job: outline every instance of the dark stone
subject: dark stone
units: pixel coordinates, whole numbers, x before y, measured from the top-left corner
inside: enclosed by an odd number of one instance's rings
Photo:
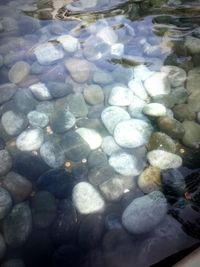
[[[72,173],[74,177],[75,180],[73,181],[76,183],[83,181],[87,181],[88,171],[87,165],[83,163],[76,163],[78,164],[74,164],[74,166],[72,168]]]
[[[50,170],[41,175],[38,180],[37,184],[39,189],[42,190],[48,191],[54,195],[55,197],[60,199],[70,197],[71,195],[73,184],[73,175],[65,171],[65,169],[59,168],[61,169],[56,169]]]
[[[48,170],[49,170],[49,166],[38,156],[31,154],[33,153],[24,152],[21,152],[17,153],[13,161],[13,169],[18,173],[30,180],[32,181],[36,181],[40,176]]]
[[[104,220],[102,216],[97,214],[91,214],[84,218],[80,224],[78,240],[79,244],[82,249],[87,250],[97,247],[101,240],[103,234],[104,226]]]
[[[198,171],[193,173],[192,173],[188,175],[185,177],[186,191],[186,196],[188,196],[191,201],[199,205],[200,207],[200,172]]]
[[[1,104],[8,101],[9,100],[10,100],[15,93],[16,91],[16,85],[15,85],[11,83],[8,83],[0,85],[0,104]]]
[[[52,223],[55,218],[56,214],[56,204],[54,196],[50,193],[46,191],[38,191],[32,200],[31,203],[31,208],[33,219],[33,221],[34,225],[38,228],[44,228],[48,227]]]
[[[96,186],[101,184],[106,181],[116,176],[114,169],[109,165],[105,165],[101,166],[95,167],[90,170],[88,175],[88,179],[90,183]]]
[[[51,95],[55,98],[60,98],[65,96],[71,93],[72,93],[73,89],[72,85],[69,83],[53,82],[49,82],[48,81],[47,86]]]
[[[30,111],[34,110],[37,103],[37,102],[33,96],[30,90],[26,88],[21,88],[23,89],[18,89],[14,97],[14,102],[17,109],[21,112],[25,114],[29,113]]]
[[[78,221],[77,214],[75,209],[71,202],[69,200],[63,199],[65,200],[61,200],[57,207],[57,216],[51,227],[51,235],[52,239],[57,245],[64,244],[71,244],[75,242],[77,237]]]
[[[60,247],[54,252],[52,260],[53,264],[53,267],[76,267],[81,267],[82,265],[82,261],[83,255],[81,251],[78,247],[64,245]]]
[[[88,159],[88,164],[89,168],[99,167],[103,166],[107,164],[107,157],[105,153],[100,151],[92,151],[89,156]]]
[[[105,264],[103,252],[99,249],[93,249],[95,250],[90,250],[86,256],[85,258],[85,262],[83,266],[84,267],[105,267]]]
[[[45,83],[50,81],[65,82],[65,80],[67,76],[67,74],[65,68],[62,64],[56,64],[58,65],[54,65],[48,68],[48,70],[42,74],[41,74],[39,78],[40,78],[41,81]]]
[[[121,229],[122,227],[120,216],[117,214],[112,213],[108,214],[105,218],[105,228],[108,230]]]
[[[19,33],[23,36],[27,34],[31,34],[35,32],[39,29],[40,26],[39,21],[29,16],[20,16],[20,19],[18,21]]]
[[[26,241],[30,233],[32,228],[32,224],[31,211],[28,205],[28,203],[24,202],[14,206],[10,213],[8,215],[3,222],[3,232],[5,240],[8,246],[16,248],[24,244]]]
[[[25,266],[24,262],[20,259],[12,259],[8,260],[1,265],[1,267],[25,267]]]
[[[80,161],[84,158],[87,158],[90,152],[90,148],[88,144],[80,137],[80,135],[74,132],[71,131],[64,134],[61,140],[61,145],[64,151],[66,158],[73,161]]]
[[[5,144],[4,140],[0,137],[0,150],[3,150],[5,148]]]

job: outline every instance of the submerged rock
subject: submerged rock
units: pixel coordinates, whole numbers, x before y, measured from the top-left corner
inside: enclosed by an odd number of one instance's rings
[[[30,89],[33,94],[36,98],[37,99],[41,101],[48,100],[50,100],[52,97],[48,89],[44,83],[36,83],[38,84],[34,84],[30,86]]]
[[[43,128],[47,126],[49,122],[49,120],[48,116],[44,113],[36,111],[32,111],[27,114],[27,117],[31,126],[35,127],[39,127]]]
[[[176,66],[169,66],[166,65],[161,68],[161,71],[166,73],[168,76],[168,80],[169,78],[172,87],[176,87],[181,86],[183,85],[186,79],[186,74],[185,70]]]
[[[147,146],[148,150],[153,150],[157,149],[167,151],[173,153],[177,152],[176,151],[176,144],[174,140],[167,135],[161,132],[153,132],[150,138]]]
[[[126,229],[132,233],[137,234],[143,234],[151,231],[155,229],[162,221],[166,215],[167,213],[167,203],[166,199],[162,193],[158,191],[153,191],[153,192],[147,195],[138,198],[132,201],[129,205],[124,211],[122,217],[122,223]]]
[[[12,159],[8,151],[6,150],[0,150],[0,176],[2,176],[8,173],[12,166]]]
[[[89,146],[91,150],[92,150],[96,149],[100,147],[102,142],[102,139],[99,133],[92,129],[84,128],[79,128],[76,130],[76,134],[77,132]]]
[[[137,182],[140,189],[145,193],[150,193],[154,191],[158,191],[161,190],[162,186],[161,185],[161,172],[159,168],[150,166],[144,170],[140,175]]]
[[[183,124],[183,128],[184,126],[185,133],[182,139],[183,144],[189,147],[194,148],[199,148],[200,144],[200,125],[195,122],[191,121],[184,121]]]
[[[91,64],[87,61],[83,59],[72,58],[65,61],[65,66],[69,72],[75,82],[82,83],[86,82],[88,80],[91,70]],[[78,65],[78,70],[77,68]]]
[[[157,117],[161,116],[165,116],[167,111],[164,105],[157,103],[149,103],[151,104],[146,104],[143,108],[143,113],[149,116]]]
[[[16,91],[16,85],[15,85],[12,83],[7,83],[0,85],[0,104],[1,104],[8,101],[9,100],[10,100],[15,93]]]
[[[12,199],[8,191],[5,189],[1,187],[0,188],[0,219],[3,219],[9,212],[12,206]]]
[[[80,45],[79,40],[76,38],[70,35],[62,35],[57,38],[57,41],[61,43],[63,47],[67,52],[72,53],[79,49]]]
[[[181,139],[184,135],[185,130],[184,129],[183,125],[178,121],[174,119],[167,116],[163,116],[163,117],[158,118],[157,122],[160,129],[160,130],[168,135],[173,138]]]
[[[130,105],[133,99],[133,94],[130,89],[129,89],[124,86],[115,86],[111,91],[109,98],[109,100],[108,100],[110,105],[122,106],[126,106]]]
[[[29,129],[23,132],[17,137],[16,141],[16,145],[19,150],[24,151],[29,151],[36,150],[40,148],[44,140],[44,137],[43,132],[40,128],[36,128],[34,129]]]
[[[9,77],[10,82],[17,84],[23,81],[28,75],[30,71],[30,65],[27,63],[23,61],[19,61],[17,62],[13,65],[9,71],[8,75]]]

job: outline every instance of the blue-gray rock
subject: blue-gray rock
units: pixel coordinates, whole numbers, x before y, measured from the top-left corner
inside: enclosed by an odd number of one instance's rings
[[[138,198],[132,201],[129,205],[124,211],[122,217],[122,222],[125,228],[132,233],[137,234],[143,234],[151,231],[155,229],[156,226],[160,224],[166,215],[167,213],[167,202],[165,196],[159,191],[154,191],[149,194]]]
[[[8,73],[8,75],[10,82],[15,83],[13,84],[17,84],[25,80],[25,79],[28,75],[30,71],[30,66],[27,62],[23,61],[19,61],[15,63],[11,68]]]
[[[0,233],[0,258],[1,260],[4,256],[6,251],[6,245],[3,237]]]
[[[37,102],[30,90],[31,89],[25,88],[19,88],[14,96],[14,102],[16,106],[16,107],[18,111],[23,113],[26,114],[31,111],[34,110]]]
[[[0,188],[0,219],[3,219],[9,212],[12,206],[12,199],[8,191],[5,189],[1,187]]]
[[[88,113],[88,108],[85,102],[83,95],[79,93],[75,93],[77,94],[71,94],[68,96],[67,97],[67,103],[69,107],[69,111],[76,117],[86,117]]]
[[[46,191],[38,191],[32,200],[31,203],[31,208],[33,223],[37,228],[44,228],[48,227],[52,223],[56,216],[56,201],[53,195],[50,193]]]
[[[105,154],[107,154],[109,156],[114,153],[122,149],[115,141],[113,137],[111,136],[106,136],[102,139],[102,143],[101,147]]]
[[[101,151],[96,150],[91,152],[88,158],[88,166],[89,168],[100,167],[107,164],[107,157],[105,153]]]
[[[89,170],[88,177],[89,182],[95,186],[97,186],[108,180],[116,176],[114,169],[110,166],[106,164],[102,166],[96,166]]]
[[[26,130],[19,135],[16,140],[16,145],[19,150],[24,151],[29,151],[36,150],[40,148],[44,140],[44,135],[42,129],[38,128],[32,128],[34,129],[30,129]]]
[[[4,187],[10,194],[11,195],[14,202],[17,203],[24,201],[30,194],[32,190],[32,185],[30,181],[29,181],[24,177],[17,173],[13,172],[9,172],[6,176],[2,182],[2,187]]]
[[[98,85],[94,84],[90,84],[92,85],[89,85],[85,88],[84,89],[83,94],[85,99],[88,104],[93,105],[101,104],[104,100],[104,94],[102,88]]]
[[[27,114],[28,121],[29,119],[29,124],[34,127],[38,127],[43,128],[47,126],[49,122],[49,120],[48,116],[44,113],[36,111],[32,111]]]
[[[27,240],[32,229],[32,220],[31,211],[28,205],[28,203],[24,202],[23,203],[17,204],[16,204],[6,218],[4,219],[3,224],[3,234],[7,245],[14,248],[17,248],[24,244]]]
[[[15,93],[16,91],[16,85],[15,85],[12,83],[7,83],[0,85],[0,104],[1,104],[8,101],[9,100],[10,100]]]
[[[52,97],[48,89],[44,83],[38,83],[34,84],[29,87],[31,91],[36,98],[37,99],[41,101],[49,100],[53,98]]]
[[[64,163],[65,161],[65,157],[62,149],[60,145],[55,142],[47,141],[41,146],[40,150],[40,154],[44,161],[52,168],[57,168],[61,167]]]
[[[60,98],[65,96],[71,93],[72,93],[73,89],[73,88],[72,84],[68,83],[55,82],[51,81],[53,82],[48,82],[47,85],[48,88],[50,93],[52,96],[52,97],[56,98]]]
[[[4,113],[1,118],[1,123],[6,133],[11,136],[16,136],[20,134],[28,125],[28,121],[26,117],[22,113],[18,113],[11,110]]]
[[[8,173],[12,166],[12,159],[10,155],[7,150],[0,150],[0,176],[2,176]]]

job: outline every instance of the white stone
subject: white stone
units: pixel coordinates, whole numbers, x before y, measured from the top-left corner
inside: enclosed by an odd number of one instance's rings
[[[165,151],[161,150],[153,150],[147,153],[147,158],[149,162],[152,166],[160,168],[162,170],[170,169],[174,169],[179,168],[182,164],[182,158],[179,156],[170,152]]]
[[[99,212],[103,212],[105,208],[105,203],[103,199],[99,193],[90,183],[86,182],[81,182],[77,184],[76,184],[74,188],[73,187],[72,197],[73,203],[79,213],[84,214],[89,214]]]
[[[157,103],[152,103],[145,105],[143,108],[143,113],[150,116],[156,116],[154,117],[165,116],[167,112],[167,111],[164,105]]]
[[[116,172],[122,175],[129,176],[134,176],[138,175],[142,172],[143,168],[143,167],[140,161],[139,163],[138,160],[134,155],[121,151],[114,153],[110,156],[109,161],[109,165],[113,167]]]
[[[129,87],[134,94],[138,97],[143,100],[147,100],[148,99],[148,95],[145,89],[141,80],[133,79],[134,80],[130,80],[128,84]]]
[[[137,119],[131,119],[129,120],[123,121],[117,124],[114,131],[114,138],[117,144],[118,144],[123,147],[128,148],[132,148],[141,146],[147,143],[152,132],[152,126],[148,123],[145,121]]]
[[[99,133],[92,129],[84,128],[79,128],[76,130],[76,134],[77,132],[85,141],[88,145],[89,145],[90,149],[94,150],[100,147],[102,142],[102,139]]]
[[[130,119],[130,115],[122,108],[113,106],[114,107],[108,107],[104,109],[101,115],[101,118],[105,126],[110,133],[113,134],[115,128],[117,124],[121,121],[127,120]]]
[[[40,148],[43,142],[44,138],[43,131],[39,128],[35,128],[37,129],[29,129],[23,132],[17,137],[16,141],[16,145],[19,150],[25,151],[29,151],[36,150]]]
[[[34,53],[38,61],[41,65],[48,65],[58,60],[63,58],[64,56],[64,54],[62,50],[56,48],[53,44],[49,43],[44,43],[35,48]]]
[[[131,117],[140,119],[145,120],[146,117],[146,119],[148,118],[144,115],[142,110],[146,103],[145,101],[136,96],[135,95],[132,102],[128,107],[128,111],[131,116]]]
[[[113,31],[112,27],[107,26],[103,28],[97,33],[97,37],[101,38],[104,42],[110,45],[111,45],[117,42],[118,41],[118,37],[114,30]]]
[[[70,35],[63,35],[59,37],[58,36],[57,41],[58,41],[62,44],[63,48],[68,52],[72,53],[78,50],[80,46],[79,40],[76,38]]]
[[[146,90],[151,97],[157,96],[158,95],[162,95],[169,94],[171,90],[170,83],[169,79],[167,74],[163,72],[155,72],[155,73],[145,80],[144,85],[146,89]]]
[[[48,89],[44,83],[36,83],[38,84],[34,84],[29,87],[33,94],[37,99],[42,101],[47,100],[53,99],[52,98],[52,97]]]
[[[111,55],[120,56],[122,56],[124,53],[124,44],[120,43],[115,43],[117,44],[113,44],[111,47]]]
[[[102,139],[102,143],[101,147],[104,153],[105,153],[109,156],[114,153],[122,149],[121,148],[121,147],[117,145],[117,144],[112,136],[106,136]]]
[[[168,78],[170,81],[172,87],[176,87],[181,86],[183,85],[185,81],[187,76],[186,77],[186,73],[185,70],[176,66],[165,65],[167,66],[163,66],[161,69],[162,72],[167,73],[168,77]]]
[[[108,104],[119,106],[126,106],[130,105],[133,99],[133,94],[130,89],[126,88],[128,87],[119,86],[115,86],[111,91],[108,102],[110,103]]]
[[[144,81],[151,76],[154,72],[153,72],[150,70],[144,65],[139,65],[140,66],[136,66],[134,69],[134,76],[136,79]]]

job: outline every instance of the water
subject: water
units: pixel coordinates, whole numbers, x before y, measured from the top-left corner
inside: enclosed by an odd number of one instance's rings
[[[0,260],[3,266],[51,266],[55,267],[70,266],[92,267],[103,266],[111,267],[172,266],[180,258],[175,256],[172,260],[159,263],[167,257],[181,251],[194,245],[198,247],[200,235],[200,197],[199,193],[200,177],[199,169],[200,165],[200,94],[199,89],[200,75],[200,14],[199,1],[122,1],[86,1],[82,0],[71,3],[67,1],[19,0],[15,1],[0,1],[0,110],[1,114],[0,135]]]

